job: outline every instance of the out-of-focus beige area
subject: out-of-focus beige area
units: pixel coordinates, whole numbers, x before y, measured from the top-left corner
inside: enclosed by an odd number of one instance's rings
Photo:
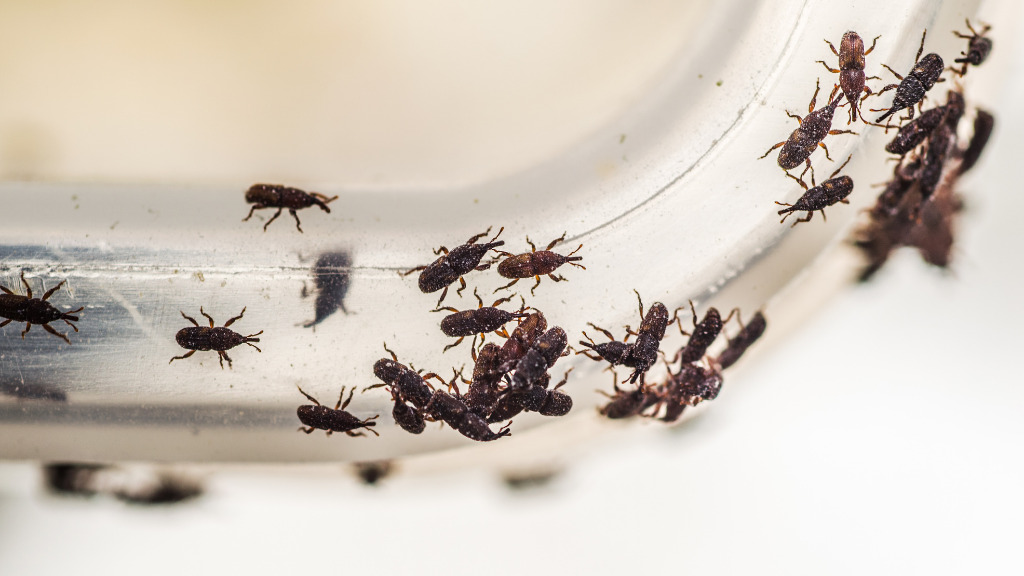
[[[581,0],[553,3],[536,0],[504,4],[449,0],[422,3],[411,0],[282,3],[267,1],[192,2],[107,0],[85,3],[58,0],[46,2],[3,2],[0,12],[0,179],[197,182],[270,180],[410,186],[472,182],[529,166],[567,147],[642,91],[685,37],[677,22],[698,20],[701,2]]]

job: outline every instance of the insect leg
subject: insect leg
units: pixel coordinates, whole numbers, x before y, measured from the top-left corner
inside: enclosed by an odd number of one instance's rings
[[[224,327],[228,327],[235,321],[242,318],[243,317],[247,307],[243,307],[243,308],[239,315],[228,320],[224,325]],[[212,323],[211,325],[212,328]],[[212,322],[212,318],[211,321]]]
[[[42,298],[43,301],[45,301],[63,285],[66,283],[66,280],[62,280],[59,284],[47,291]]]
[[[482,233],[477,234],[471,237],[467,240],[466,244],[473,244],[480,239],[488,235],[493,226],[489,226],[487,230]]]
[[[444,348],[443,352],[445,352],[450,349],[459,345],[464,339],[464,337],[459,337],[455,343],[449,345]]]
[[[190,350],[190,351],[183,355],[174,357],[169,361],[169,364],[175,360],[182,359],[186,359],[193,355],[196,351],[197,350]]]
[[[220,363],[223,370],[223,360],[227,360],[229,368],[232,368],[232,361],[226,352],[222,350],[218,350],[217,352],[220,358]]]
[[[877,36],[873,39],[873,40],[870,48],[864,52],[865,56],[871,53],[875,48],[875,47],[877,40],[882,36],[881,35]]]
[[[188,320],[198,327],[199,326],[195,319],[186,315],[185,315],[183,311],[180,311],[181,315],[187,320]]]
[[[398,272],[399,275],[403,277],[413,273],[414,272],[421,271],[427,268],[426,264],[425,266],[419,266],[415,268],[408,270],[404,272]]]
[[[531,287],[531,295],[535,297],[535,289],[540,286],[541,282],[541,278],[538,274],[537,276],[535,276],[536,280],[535,284]],[[554,280],[554,276],[549,274]],[[555,280],[556,282],[559,280]]]
[[[308,400],[312,401],[315,405],[320,406],[320,403],[314,398],[302,390],[301,387],[297,387],[300,393],[304,395]]]
[[[824,142],[819,142],[818,144],[821,148],[825,150],[825,153],[826,157],[830,162],[833,161],[830,156],[827,147]]]
[[[292,215],[296,222],[296,226],[299,232],[301,233],[303,232],[301,228],[300,222],[295,209],[289,209],[290,214]]]
[[[825,68],[830,72],[833,73],[838,73],[842,72],[840,70],[831,68],[828,64],[821,60],[818,61],[818,63],[822,63]],[[827,39],[826,42],[828,42]]]
[[[518,282],[519,278],[516,278],[509,283],[501,287],[497,288],[494,292],[495,293],[501,290],[507,289],[514,285],[514,284]]]
[[[312,433],[315,429],[316,428],[310,427],[300,427],[296,430],[306,433],[307,435]]]
[[[264,227],[264,231],[266,231],[269,224],[279,217],[283,210],[283,208],[278,208],[277,212],[265,223]]]
[[[210,326],[211,328],[215,326],[215,323],[213,318],[204,312],[202,305],[201,307],[201,314],[206,317],[209,321]]]
[[[460,288],[457,290],[457,294],[461,297],[461,293],[467,288],[467,285],[463,277],[460,276],[459,280],[460,284]]]
[[[349,405],[352,399],[353,395],[355,391],[355,386],[351,389],[347,400],[342,403],[342,397],[344,396],[345,386],[343,386],[339,397],[338,402],[335,407],[335,410],[339,409],[339,405],[343,411]]]
[[[26,328],[22,331],[21,335],[22,339],[24,339],[26,334],[30,331],[32,324],[31,322],[26,322]]]
[[[783,141],[776,144],[769,149],[765,154],[758,158],[758,159],[762,159],[766,157],[774,150],[784,145],[786,141]]]
[[[20,276],[22,282],[26,289],[28,298],[33,298],[33,295],[31,287],[26,280],[24,270],[22,270]]]
[[[262,204],[254,204],[251,208],[251,209],[247,217],[242,220],[244,222],[249,220],[253,214],[256,209],[262,209],[267,208],[267,206]]]
[[[61,338],[70,345],[70,341],[67,336],[58,332],[47,324],[41,324],[44,330],[52,334]]]
[[[12,322],[14,320],[8,319],[7,319],[2,322],[0,322],[0,328],[1,328]]]

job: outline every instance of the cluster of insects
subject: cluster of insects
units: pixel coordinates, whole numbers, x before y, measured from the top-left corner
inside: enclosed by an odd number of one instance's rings
[[[625,338],[620,342],[608,331],[593,324],[589,325],[609,338],[608,342],[597,344],[584,332],[585,341],[579,343],[587,349],[578,351],[592,360],[606,362],[610,368],[619,365],[634,369],[627,382],[637,385],[631,389],[620,389],[616,374],[613,381],[614,394],[606,394],[610,401],[600,408],[600,414],[610,419],[622,419],[637,416],[656,418],[668,423],[678,421],[685,408],[717,397],[722,387],[722,371],[734,364],[763,333],[768,324],[760,311],[745,325],[739,318],[739,312],[735,309],[723,320],[718,310],[712,306],[698,323],[695,306],[690,302],[693,326],[692,332],[684,332],[678,313],[684,308],[677,308],[670,319],[667,308],[660,302],[654,303],[645,315],[642,300],[637,292],[641,322],[639,329],[634,331],[627,325]],[[668,361],[660,348],[667,326],[677,323],[681,335],[688,336],[687,343]],[[734,314],[741,328],[717,357],[711,357],[707,352]],[[665,362],[669,375],[665,381],[653,385],[646,382],[646,374],[660,356]],[[680,362],[679,370],[674,372],[669,364]],[[632,336],[636,337],[632,344],[627,341]]]
[[[953,229],[954,219],[963,204],[955,189],[960,177],[975,165],[988,141],[994,126],[994,116],[985,110],[975,109],[971,137],[965,142],[959,135],[959,126],[969,111],[960,87],[947,90],[946,103],[924,110],[922,104],[924,94],[937,80],[943,69],[942,59],[934,53],[920,58],[924,41],[923,37],[917,64],[898,87],[893,107],[909,108],[908,118],[885,148],[896,160],[892,176],[868,213],[868,221],[857,230],[855,244],[863,251],[868,263],[861,273],[861,281],[871,278],[885,263],[893,251],[902,246],[915,247],[927,263],[942,267],[948,266],[954,240]],[[986,36],[988,25],[977,32],[968,20],[966,24],[970,34],[954,32],[956,36],[969,40],[967,48],[954,62],[963,66],[948,69],[958,76],[965,76],[969,65],[980,66],[991,50],[992,41]],[[922,110],[914,119],[914,103]]]
[[[487,241],[478,242],[490,234],[490,228],[450,250],[443,245],[433,252],[438,257],[434,262],[400,273],[403,277],[419,271],[418,285],[422,293],[442,292],[434,312],[451,312],[440,320],[441,333],[456,340],[443,348],[444,353],[470,337],[474,366],[470,380],[454,369],[452,378],[446,381],[434,372],[426,373],[399,362],[396,354],[384,346],[390,357],[381,358],[373,365],[373,373],[381,382],[363,390],[386,387],[393,400],[392,418],[399,427],[409,433],[420,434],[425,430],[427,422],[441,422],[470,439],[483,442],[496,440],[510,434],[511,418],[523,412],[535,412],[547,416],[563,416],[571,410],[573,399],[559,389],[567,383],[568,373],[552,387],[551,370],[558,359],[568,354],[568,338],[564,329],[556,326],[549,328],[544,313],[527,306],[523,297],[518,310],[510,311],[498,307],[512,300],[513,295],[497,299],[487,307],[475,287],[478,307],[464,310],[441,306],[452,284],[459,282],[458,295],[468,287],[464,277],[474,271],[487,270],[495,264],[500,275],[512,281],[494,291],[508,289],[520,279],[534,278],[533,294],[545,275],[557,283],[566,279],[553,273],[565,263],[584,268],[575,254],[582,246],[566,256],[551,250],[566,238],[564,234],[540,250],[527,238],[531,251],[518,254],[496,250],[505,243],[498,239],[504,228]],[[346,399],[342,393],[333,409],[324,406],[306,392],[299,390],[313,404],[300,406],[296,412],[305,433],[323,429],[328,435],[338,431],[351,436],[364,436],[366,431],[375,434],[377,415],[362,420],[347,411],[355,390],[351,389]],[[483,341],[492,332],[506,339],[502,345]],[[510,334],[504,326],[513,320],[518,323]],[[493,260],[483,261],[492,250],[498,255]],[[507,422],[495,431],[490,425]],[[460,383],[467,387],[464,394],[459,387]]]
[[[927,201],[940,181],[949,158],[959,156],[976,159],[992,127],[992,115],[979,114],[975,130],[978,137],[959,152],[956,143],[956,123],[963,114],[962,94],[957,93],[960,105],[952,101],[938,111],[926,113],[915,120],[915,108],[920,109],[929,91],[935,84],[946,81],[941,77],[946,68],[941,56],[932,52],[922,57],[927,31],[923,34],[913,67],[905,76],[900,74],[887,65],[881,64],[899,81],[872,92],[866,80],[881,80],[878,76],[866,76],[866,56],[874,50],[878,36],[867,50],[862,39],[854,30],[843,34],[838,51],[828,39],[824,40],[838,58],[838,68],[833,68],[823,60],[818,60],[829,72],[839,74],[839,84],[833,88],[827,105],[815,110],[816,98],[820,90],[820,80],[810,102],[808,114],[805,118],[786,112],[800,124],[788,139],[773,146],[761,158],[779,147],[778,164],[804,189],[804,194],[793,204],[778,202],[783,223],[792,213],[805,212],[806,216],[795,221],[793,225],[810,221],[816,211],[825,216],[824,209],[839,203],[846,203],[855,186],[850,176],[837,176],[850,161],[852,155],[820,185],[816,184],[810,156],[818,147],[823,148],[827,159],[831,160],[824,140],[826,136],[855,132],[831,128],[837,107],[849,105],[849,124],[859,120],[866,125],[891,128],[891,117],[906,109],[908,115],[900,120],[906,123],[886,149],[903,157],[923,144],[925,151],[916,153],[910,162],[898,165],[893,179],[872,215],[874,223],[862,235],[861,241],[873,264],[883,262],[892,246],[916,244],[930,261],[941,261],[944,253],[942,231],[925,232],[919,217],[930,211],[913,208],[898,217],[899,223],[881,214],[893,212],[893,204],[900,202],[913,182],[922,182],[921,199]],[[968,48],[955,62],[963,65],[953,73],[963,76],[969,65],[979,65],[991,51],[991,40],[985,35],[990,27],[977,31],[967,22],[971,35],[958,32],[953,33],[968,40]],[[880,95],[895,89],[892,105],[886,109],[871,111],[883,113],[873,122],[866,120],[860,104],[868,97]],[[959,204],[941,199],[930,210],[936,212],[930,220],[946,221]],[[793,176],[789,171],[803,164],[805,168],[799,176]],[[807,171],[811,171],[811,187],[802,179]],[[907,224],[907,216],[916,223]]]

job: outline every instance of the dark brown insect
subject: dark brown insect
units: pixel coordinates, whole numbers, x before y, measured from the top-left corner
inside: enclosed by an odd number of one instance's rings
[[[667,308],[661,302],[655,302],[645,315],[642,301],[638,292],[634,290],[638,298],[639,309],[642,320],[640,327],[636,332],[627,331],[631,334],[636,336],[636,340],[627,354],[628,358],[622,363],[633,366],[634,370],[628,381],[633,384],[639,379],[641,388],[644,388],[644,376],[657,360],[657,355],[668,324],[676,319],[669,320]]]
[[[370,486],[374,486],[394,472],[395,466],[392,460],[376,460],[378,461],[357,462],[353,464],[354,469],[356,474],[363,483]]]
[[[155,471],[147,478],[142,481],[132,478],[125,478],[122,485],[111,492],[118,499],[132,505],[168,505],[190,500],[203,494],[203,486],[197,479],[179,474],[165,471]],[[121,475],[128,476],[128,471],[120,470]],[[97,483],[102,486],[104,482]]]
[[[603,360],[608,362],[612,366],[624,364],[626,362],[631,361],[631,357],[628,353],[632,345],[625,341],[617,341],[613,335],[607,330],[599,327],[591,323],[587,323],[593,328],[603,333],[611,341],[601,344],[596,344],[590,336],[584,330],[583,335],[588,341],[579,341],[579,344],[588,348],[598,355],[596,357],[586,350],[577,351],[577,354],[582,354],[591,359],[596,361]],[[627,333],[626,340],[630,337]]]
[[[778,211],[779,216],[785,214],[779,223],[783,223],[790,213],[797,211],[807,211],[807,216],[794,222],[792,226],[802,222],[809,222],[813,216],[814,211],[821,211],[822,217],[825,218],[824,208],[839,203],[849,203],[846,197],[853,191],[853,180],[848,176],[835,177],[851,159],[852,155],[821,185],[815,185],[812,173],[812,188],[808,189],[805,183],[795,177],[789,176],[795,180],[804,188],[805,192],[794,205],[775,201],[777,205],[788,207]]]
[[[566,349],[567,345],[567,335],[562,328],[556,326],[546,332],[535,341],[534,346],[515,363],[515,370],[512,377],[512,388],[519,390],[527,388],[537,382],[554,364]]]
[[[830,72],[840,74],[840,86],[847,100],[850,104],[850,122],[856,121],[860,102],[872,94],[870,87],[866,87],[865,62],[865,56],[873,51],[877,40],[880,36],[875,37],[870,48],[865,51],[863,39],[854,31],[847,31],[842,38],[839,52],[829,40],[825,39],[834,54],[838,57],[839,69],[833,69],[823,61],[818,61]],[[861,92],[866,92],[862,99]],[[880,79],[875,76],[870,79]]]
[[[725,370],[737,362],[748,348],[763,335],[766,328],[766,320],[761,311],[757,311],[747,324],[742,324],[742,319],[739,319],[741,329],[734,338],[728,339],[728,347],[713,361],[721,370]]]
[[[971,169],[977,162],[991,135],[994,125],[994,117],[989,113],[983,110],[977,110],[977,114],[974,121],[972,137],[962,155],[962,161],[958,171],[962,174]]]
[[[479,354],[474,349],[474,367],[472,377],[467,393],[463,395],[463,399],[469,409],[482,416],[486,416],[492,407],[496,404],[500,397],[502,377],[506,374],[501,368],[503,363],[501,353],[502,349],[495,343],[487,343],[480,348]],[[506,343],[512,340],[511,337]]]
[[[320,207],[324,212],[330,213],[330,209],[327,204],[337,199],[338,195],[330,198],[317,192],[306,192],[300,189],[274,184],[255,184],[246,191],[245,198],[246,202],[254,204],[247,217],[243,221],[248,221],[256,209],[277,208],[277,212],[265,223],[264,230],[287,208],[295,220],[297,229],[303,233],[296,210],[310,207],[315,205]]]
[[[854,244],[863,251],[868,261],[867,265],[860,275],[859,280],[863,282],[867,281],[884,265],[892,251],[904,244],[907,236],[914,225],[921,203],[920,186],[917,185],[917,178],[921,171],[922,159],[916,157],[913,161],[895,167],[892,179],[886,184],[886,190],[879,196],[874,207],[869,210],[870,222],[859,229]]]
[[[528,236],[526,240],[531,248],[531,252],[516,255],[498,250],[498,253],[507,257],[504,261],[500,262],[498,266],[498,272],[503,277],[513,279],[510,283],[495,290],[496,291],[509,288],[521,279],[533,277],[537,280],[535,284],[531,289],[531,295],[540,284],[542,275],[546,275],[556,282],[567,280],[563,276],[553,274],[554,270],[566,263],[585,269],[583,265],[575,263],[583,258],[572,256],[582,247],[582,243],[576,250],[567,255],[562,255],[549,251],[557,244],[565,239],[565,232],[562,236],[550,242],[544,250],[538,251]]]
[[[952,32],[958,37],[970,40],[969,41],[967,52],[962,52],[965,57],[955,59],[954,62],[964,64],[958,73],[962,77],[966,72],[968,64],[978,66],[986,59],[992,48],[992,40],[984,36],[990,29],[991,25],[985,25],[980,32],[975,31],[968,19],[964,19],[966,24],[972,35],[967,35],[957,31]]]
[[[955,217],[962,208],[962,201],[955,192],[951,183],[942,183],[927,202],[922,202],[914,225],[906,236],[905,245],[916,247],[926,263],[943,268],[947,267],[950,263],[955,236],[954,224]]]
[[[425,429],[426,423],[422,411],[417,407],[408,405],[394,387],[389,388],[394,404],[392,416],[396,424],[406,431],[412,434],[421,434]]]
[[[787,111],[787,115],[797,120],[800,125],[790,136],[787,140],[776,144],[772,147],[760,158],[764,158],[777,148],[783,147],[778,156],[778,165],[787,171],[797,167],[802,163],[806,164],[805,173],[809,170],[813,173],[809,157],[818,146],[825,150],[826,158],[831,159],[828,154],[828,150],[823,141],[827,135],[847,134],[857,134],[849,130],[831,130],[835,110],[844,96],[836,96],[839,86],[834,88],[830,97],[830,103],[819,110],[814,110],[816,99],[820,89],[820,81],[809,104],[809,114],[803,118]],[[803,172],[800,177],[802,182]]]
[[[921,58],[927,29],[922,36],[921,44],[915,58],[915,65],[905,78],[883,63],[883,66],[901,81],[900,84],[889,84],[878,93],[883,93],[891,89],[897,89],[891,107],[874,122],[880,122],[900,110],[909,108],[909,115],[907,119],[913,119],[915,114],[914,106],[923,100],[927,91],[931,89],[935,83],[944,81],[940,77],[944,69],[944,63],[941,57],[934,53],[930,53]]]
[[[26,290],[27,296],[23,296],[16,294],[4,286],[0,286],[0,317],[6,318],[0,324],[0,328],[14,321],[27,323],[21,334],[23,340],[33,324],[38,324],[46,331],[62,339],[70,345],[70,342],[66,335],[58,332],[48,324],[61,319],[78,333],[77,327],[72,323],[80,320],[74,314],[82,311],[84,307],[66,312],[61,312],[46,301],[67,281],[63,280],[54,287],[47,291],[41,299],[33,298],[32,290],[22,271],[20,278]]]
[[[524,388],[518,389],[511,387],[504,390],[499,400],[492,408],[487,417],[488,423],[494,423],[506,420],[524,411],[538,412],[542,415],[555,417],[567,414],[572,409],[572,398],[558,390],[567,383],[568,376],[572,369],[571,367],[564,375],[562,380],[549,390],[550,375],[545,372],[530,385]]]
[[[343,313],[348,314],[344,304],[344,299],[349,289],[351,258],[347,252],[328,252],[319,256],[312,270],[316,292],[314,307],[315,314],[314,319],[304,323],[303,327],[309,328],[315,326],[340,309]],[[305,286],[302,294],[305,296]]]
[[[513,363],[519,359],[532,347],[535,340],[547,330],[547,323],[543,313],[537,311],[530,314],[519,323],[502,346],[498,354],[497,366]]]
[[[516,312],[508,312],[495,307],[500,304],[511,300],[511,296],[494,301],[491,306],[485,307],[476,290],[473,291],[479,303],[479,308],[460,311],[451,307],[438,308],[433,311],[449,311],[454,312],[442,320],[440,324],[442,332],[448,336],[458,338],[454,343],[445,347],[444,352],[458,345],[468,336],[473,336],[473,343],[475,348],[476,335],[480,335],[482,340],[485,333],[495,332],[500,335],[507,338],[509,334],[503,329],[504,324],[516,318],[522,318],[527,316],[525,304]]]
[[[444,289],[436,305],[440,306],[447,294],[449,286],[457,280],[461,283],[456,293],[460,295],[467,286],[463,276],[474,270],[484,270],[490,267],[491,263],[480,264],[481,260],[489,250],[504,244],[504,241],[495,241],[502,232],[503,226],[499,231],[489,242],[476,245],[476,241],[488,235],[491,230],[490,226],[485,232],[473,236],[465,244],[461,245],[450,251],[444,246],[439,247],[433,254],[441,256],[431,264],[414,268],[399,274],[405,276],[417,271],[422,271],[418,279],[419,288],[424,293],[430,293]]]
[[[478,414],[470,410],[460,397],[452,395],[442,390],[434,391],[430,402],[425,410],[433,419],[443,421],[457,431],[470,439],[483,442],[492,441],[511,434],[510,429],[511,421],[504,426],[496,433],[489,428],[487,420]]]
[[[603,391],[598,391],[611,400],[599,409],[600,414],[610,419],[624,419],[639,415],[649,408],[656,405],[661,400],[653,389],[642,386],[630,391],[621,390],[617,383],[613,384],[614,394],[608,394]]]
[[[373,369],[375,376],[384,382],[367,388],[371,389],[382,386],[389,386],[392,390],[396,390],[399,397],[404,400],[410,402],[419,409],[425,408],[430,401],[433,391],[427,382],[427,378],[439,378],[434,372],[423,375],[398,362],[396,354],[388,348],[385,343],[384,348],[391,356],[391,358],[382,358],[376,362]]]
[[[180,346],[191,351],[181,356],[173,357],[169,362],[179,359],[185,359],[193,355],[195,351],[217,351],[222,369],[224,360],[226,360],[231,368],[232,361],[225,351],[245,343],[261,352],[261,349],[251,343],[260,341],[258,337],[263,331],[245,336],[239,334],[227,328],[232,324],[243,317],[246,307],[241,311],[239,315],[228,320],[223,327],[215,327],[213,318],[207,314],[201,306],[200,313],[209,320],[210,327],[199,326],[196,320],[181,312],[183,318],[193,323],[194,327],[183,328],[177,332],[175,339]]]
[[[52,492],[63,495],[84,496],[94,496],[98,491],[96,478],[100,472],[109,467],[104,465],[76,463],[48,463],[43,466],[43,476],[46,487]]]
[[[660,400],[666,407],[662,420],[666,422],[675,422],[682,414],[686,406],[695,406],[703,401],[715,399],[721,390],[723,379],[719,370],[715,368],[704,368],[695,364],[684,364],[678,373],[671,375],[668,381],[659,392]]]
[[[328,437],[334,432],[342,432],[351,437],[365,436],[363,432],[355,430],[364,429],[371,432],[376,436],[380,435],[371,428],[377,424],[373,421],[380,416],[376,415],[365,420],[361,420],[345,410],[350,403],[355,390],[354,386],[350,391],[348,398],[343,402],[345,387],[343,386],[338,401],[333,409],[323,406],[314,398],[297,387],[306,398],[314,403],[314,405],[300,405],[297,410],[297,416],[304,426],[297,429],[309,434],[316,430],[325,430]]]
[[[946,107],[937,107],[925,111],[917,118],[909,122],[901,127],[892,141],[886,145],[885,150],[891,154],[905,155],[923,142],[943,121],[946,115]]]
[[[679,326],[681,332],[690,336],[686,346],[679,351],[673,361],[681,358],[682,363],[686,364],[698,361],[704,356],[707,350],[721,332],[724,323],[730,319],[735,310],[724,320],[717,309],[712,307],[707,310],[703,319],[698,324],[695,308],[692,301],[690,301],[694,329],[691,335],[687,333]]]
[[[467,411],[459,421],[452,427],[464,436],[472,440],[483,442],[493,441],[503,437],[511,435],[510,427],[512,423],[511,421],[507,423],[496,432],[492,431],[489,427],[487,422],[484,418],[473,412]]]

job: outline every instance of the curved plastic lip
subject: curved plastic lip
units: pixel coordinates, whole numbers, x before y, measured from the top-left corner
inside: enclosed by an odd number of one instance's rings
[[[66,393],[68,402],[0,401],[0,454],[6,457],[185,460],[372,460],[463,445],[466,441],[448,429],[410,437],[390,425],[390,399],[385,391],[358,396],[351,409],[362,418],[380,412],[381,439],[323,442],[285,431],[298,425],[293,410],[305,400],[294,389],[297,384],[326,403],[344,384],[363,387],[375,382],[370,369],[386,341],[402,361],[445,375],[451,365],[470,364],[467,344],[444,355],[435,295],[418,293],[414,276],[402,279],[395,272],[434,260],[431,250],[442,244],[451,248],[490,226],[504,228],[505,250],[525,251],[524,235],[541,245],[567,231],[566,252],[582,242],[585,270],[566,270],[567,283],[543,282],[531,298],[526,279],[515,288],[575,341],[589,321],[619,332],[621,325],[638,323],[635,288],[648,304],[661,299],[672,309],[688,300],[754,312],[832,244],[870,195],[861,194],[852,208],[832,209],[827,225],[816,220],[793,229],[778,225],[773,201],[792,201],[800,191],[763,152],[796,127],[783,108],[804,115],[816,76],[826,97],[833,77],[813,60],[834,58],[820,36],[837,41],[850,23],[885,42],[869,56],[869,70],[884,62],[901,69],[923,23],[956,28],[961,13],[977,3],[879,2],[853,10],[805,0],[761,5],[752,11],[744,1],[722,5],[642,98],[563,155],[522,172],[486,182],[423,190],[318,188],[339,198],[328,215],[314,208],[298,212],[306,234],[298,234],[286,211],[264,234],[261,221],[239,222],[247,211],[240,192],[208,187],[25,183],[0,185],[0,193],[17,220],[0,232],[0,281],[8,286],[23,266],[50,285],[66,277],[70,290],[53,299],[61,308],[86,305],[72,346],[34,333],[23,341],[10,325],[0,332],[2,377],[45,383]],[[220,370],[212,353],[167,365],[167,359],[180,353],[172,336],[183,324],[179,311],[196,317],[200,305],[220,322],[248,308],[237,330],[264,331],[262,351],[234,349],[234,370]],[[301,326],[313,317],[312,300],[300,297],[315,257],[332,251],[351,255],[351,284],[344,299],[349,315],[338,312],[312,329]],[[574,417],[587,418],[601,398],[590,390],[610,387],[598,365],[572,357],[556,366],[555,373],[574,365]],[[507,281],[488,271],[467,276],[471,288],[459,299],[452,289],[445,305],[476,307],[471,291],[478,286],[486,304],[502,295],[490,293]],[[848,170],[860,182],[867,166],[878,166],[883,155],[860,148]],[[841,159],[864,142],[866,131],[859,137],[830,137],[831,157]],[[927,49],[953,54],[960,42],[933,33]],[[543,417],[517,417],[514,431],[544,424]],[[53,210],[73,189],[80,209]],[[820,151],[811,157],[821,177],[832,170]],[[682,341],[671,329],[666,346]]]

